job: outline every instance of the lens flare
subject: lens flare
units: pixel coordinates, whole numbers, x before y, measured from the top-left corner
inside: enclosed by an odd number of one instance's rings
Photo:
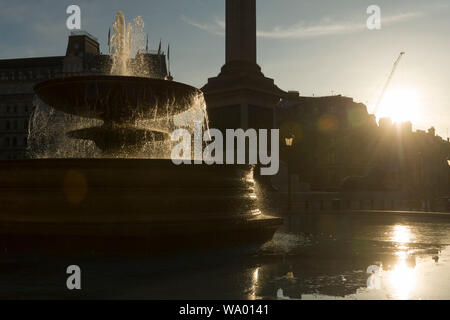
[[[377,118],[391,118],[395,122],[400,123],[409,121],[416,124],[420,117],[420,97],[417,91],[412,90],[408,89],[394,89],[387,92],[380,105],[379,110],[377,113]]]

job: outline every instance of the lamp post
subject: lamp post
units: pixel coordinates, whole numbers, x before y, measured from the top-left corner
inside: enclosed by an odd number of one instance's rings
[[[448,156],[446,161],[448,166],[448,191],[450,194],[450,156]]]
[[[450,210],[450,156],[448,158],[447,156],[446,162],[448,166],[447,181],[447,195],[449,198],[447,198],[447,204],[446,202],[447,208],[445,209]]]
[[[291,178],[291,163],[292,151],[293,149],[295,136],[291,135],[290,137],[286,137],[285,140],[285,144],[287,148],[288,152],[288,201],[288,211],[289,213],[292,209],[292,197]]]
[[[421,210],[425,210],[426,204],[424,203],[426,198],[427,198],[425,194],[427,191],[425,187],[425,183],[424,166],[424,158],[422,152],[418,152],[419,162],[419,194]]]

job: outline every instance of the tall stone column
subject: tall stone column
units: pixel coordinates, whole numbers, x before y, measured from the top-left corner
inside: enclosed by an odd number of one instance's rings
[[[245,129],[269,129],[274,128],[275,118],[275,106],[286,93],[278,88],[272,79],[265,77],[257,63],[257,32],[256,9],[256,0],[226,0],[226,61],[217,77],[208,79],[208,83],[202,88],[205,95],[208,112],[212,127],[223,130],[240,128]]]
[[[256,64],[257,62],[257,37],[256,14],[256,0],[226,0],[226,63],[234,61],[244,61]]]

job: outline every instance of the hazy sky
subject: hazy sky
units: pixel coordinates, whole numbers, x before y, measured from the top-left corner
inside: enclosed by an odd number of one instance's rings
[[[418,114],[415,118],[415,127],[424,129],[434,125],[442,136],[447,136],[447,130],[450,126],[450,0],[444,0],[307,0],[257,0],[258,12],[258,59],[265,75],[275,79],[278,86],[285,90],[297,90],[303,95],[329,95],[333,93],[346,95],[372,106],[386,81],[395,60],[401,51],[407,51],[391,85],[391,93],[407,91],[413,91],[419,107]],[[122,9],[128,21],[140,14],[146,23],[152,49],[156,49],[161,37],[165,46],[171,42],[172,72],[177,80],[201,87],[206,83],[208,77],[216,76],[224,62],[224,0],[96,0],[92,1],[20,0],[10,1],[0,0],[0,59],[10,58],[64,55],[69,32],[65,26],[67,5],[78,4],[82,11],[82,28],[98,38],[103,52],[107,51],[107,33],[116,12]],[[370,32],[366,27],[367,7],[373,4],[380,6],[382,11],[382,30]]]

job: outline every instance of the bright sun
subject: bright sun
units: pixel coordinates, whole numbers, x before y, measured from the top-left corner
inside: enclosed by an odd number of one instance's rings
[[[377,119],[389,117],[395,122],[404,122],[409,121],[416,124],[419,117],[419,102],[420,98],[417,92],[413,90],[405,89],[391,89],[393,90],[388,90],[379,107],[377,114]]]

